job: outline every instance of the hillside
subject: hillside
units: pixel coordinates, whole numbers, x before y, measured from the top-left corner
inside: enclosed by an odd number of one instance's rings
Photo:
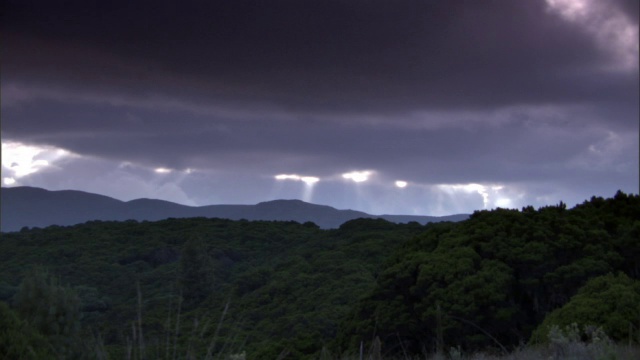
[[[376,274],[388,253],[407,240],[425,230],[420,224],[393,224],[381,219],[365,219],[353,220],[334,230],[322,230],[310,223],[233,221],[221,219],[190,218],[164,220],[157,222],[91,222],[70,227],[51,227],[4,234],[0,246],[0,301],[10,301],[18,291],[20,282],[35,265],[43,266],[79,293],[82,304],[84,325],[101,333],[111,352],[118,353],[127,340],[127,325],[136,317],[136,282],[140,284],[145,316],[145,332],[148,339],[164,337],[167,330],[165,323],[169,313],[177,311],[178,299],[182,299],[181,310],[187,336],[195,318],[201,321],[217,321],[226,302],[231,304],[220,335],[231,349],[242,346],[256,358],[275,358],[286,344],[312,341],[314,347],[336,335],[338,323],[351,307],[354,301],[372,289]],[[204,333],[210,339],[213,328]],[[241,338],[233,340],[237,332]]]
[[[100,195],[74,190],[52,191],[30,187],[1,188],[1,232],[17,231],[24,227],[45,227],[51,225],[67,226],[94,220],[109,221],[113,220],[122,221],[126,220],[153,221],[171,218],[205,217],[238,220],[242,219],[251,220],[312,222],[325,229],[336,228],[347,221],[359,218],[381,218],[392,222],[403,223],[414,221],[422,224],[441,221],[459,221],[468,218],[464,214],[440,217],[400,215],[374,215],[352,210],[340,210],[327,206],[312,204],[297,200],[277,200],[260,203],[256,205],[213,205],[197,207],[186,206],[166,201],[149,199],[138,199],[126,202]]]
[[[498,352],[514,350],[524,343],[545,343],[552,326],[566,327],[576,322],[578,329],[600,328],[615,341],[635,344],[640,324],[640,196],[619,193],[613,199],[594,198],[569,210],[564,204],[536,209],[479,211],[463,222],[394,224],[381,219],[359,219],[346,222],[337,229],[324,230],[311,223],[232,220],[196,218],[141,222],[95,221],[69,227],[53,226],[3,234],[0,244],[0,301],[13,305],[1,310],[28,324],[55,309],[69,309],[54,321],[57,329],[70,323],[80,330],[64,337],[75,352],[94,351],[96,345],[111,358],[125,358],[129,344],[145,345],[148,357],[170,359],[165,350],[171,348],[183,358],[203,358],[209,348],[221,357],[245,351],[249,359],[316,359],[322,351],[336,355],[356,355],[362,342],[368,350],[377,343],[387,356],[420,355],[460,346],[465,352],[482,351]],[[25,328],[32,342],[60,342],[48,321],[36,329]],[[44,280],[43,268],[59,282]],[[82,350],[89,342],[94,348]],[[102,343],[95,344],[97,333]]]

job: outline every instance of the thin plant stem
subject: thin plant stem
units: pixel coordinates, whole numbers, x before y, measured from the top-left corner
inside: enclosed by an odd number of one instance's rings
[[[177,351],[177,342],[179,334],[180,319],[182,302],[183,301],[182,294],[181,292],[178,301],[178,310],[176,318],[176,322],[174,335],[173,354],[172,359],[174,360],[176,359]]]
[[[142,298],[140,286],[140,282],[138,280],[136,284],[137,286],[138,308],[138,330],[139,352],[139,358],[144,359],[145,348],[142,327]]]
[[[230,304],[230,300],[228,300],[221,315],[221,317],[211,341],[211,342],[207,350],[207,353],[205,359],[208,360],[212,359],[212,353],[216,343],[217,337],[221,328],[224,318],[228,310]]]

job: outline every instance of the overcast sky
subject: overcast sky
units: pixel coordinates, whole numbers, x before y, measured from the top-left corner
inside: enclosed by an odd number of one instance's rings
[[[37,186],[52,190],[77,189],[129,200],[142,197],[163,199],[190,205],[251,204],[274,199],[296,199],[372,213],[442,215],[492,208],[555,205],[561,200],[572,206],[595,195],[609,197],[619,190],[638,194],[639,154],[638,0],[427,0],[405,1],[354,0],[224,1],[44,1],[10,0],[4,2],[2,57],[2,186]]]

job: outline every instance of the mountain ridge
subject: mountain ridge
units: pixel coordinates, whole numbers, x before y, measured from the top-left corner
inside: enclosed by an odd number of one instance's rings
[[[413,221],[423,224],[432,222],[465,220],[470,215],[462,214],[443,216],[389,215],[374,215],[350,209],[342,210],[326,205],[309,203],[296,199],[282,199],[260,202],[254,205],[239,205],[227,204],[196,206],[183,205],[164,200],[143,198],[127,201],[123,201],[103,195],[77,190],[61,190],[53,191],[35,187],[1,187],[1,212],[0,231],[5,232],[17,231],[24,227],[44,227],[52,225],[67,226],[94,220],[109,221],[135,220],[140,221],[155,221],[170,218],[207,217],[223,218],[233,220],[295,221],[301,223],[312,222],[324,229],[337,228],[347,221],[359,218],[381,218],[391,222],[404,223]]]

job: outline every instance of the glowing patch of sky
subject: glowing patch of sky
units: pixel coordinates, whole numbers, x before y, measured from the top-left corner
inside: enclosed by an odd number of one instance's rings
[[[299,178],[302,181],[306,184],[308,185],[312,185],[316,183],[321,180],[317,177],[309,176],[303,176]]]
[[[293,174],[278,174],[280,175],[276,175],[275,178],[277,180],[300,180],[300,176]]]
[[[616,56],[617,68],[628,69],[637,69],[639,45],[638,27],[618,8],[612,7],[610,3],[597,0],[546,0],[549,8],[567,20],[578,24],[594,37],[600,47]]]
[[[354,171],[342,174],[343,179],[351,180],[357,183],[365,182],[365,181],[369,180],[369,177],[374,173],[371,171]]]
[[[585,148],[568,164],[570,167],[594,170],[618,172],[632,171],[638,168],[637,157],[633,158],[625,158],[624,154],[637,154],[638,148],[638,135],[629,132],[621,133],[617,133],[610,131],[603,131],[595,141]]]
[[[293,174],[280,174],[273,177],[279,183],[291,181],[301,185],[285,191],[295,191],[290,195],[308,202],[314,202],[314,195],[324,199],[322,192],[343,190],[343,198],[351,199],[341,206],[329,201],[325,204],[375,213],[389,212],[389,204],[393,203],[397,213],[407,213],[406,209],[413,208],[415,214],[446,215],[481,208],[488,209],[497,207],[510,208],[527,205],[532,202],[514,185],[472,183],[431,185],[397,180],[380,182],[386,177],[372,170],[350,172],[323,177]],[[103,158],[104,168],[97,166],[84,177],[70,178],[66,175],[80,168],[87,169],[89,159],[58,148],[29,145],[6,140],[2,145],[2,182],[4,186],[28,185],[33,186],[43,186],[38,176],[32,177],[28,176],[48,168],[55,170],[46,172],[61,180],[52,186],[52,190],[70,188],[99,193],[123,199],[130,199],[142,196],[161,199],[195,206],[192,195],[185,194],[183,181],[210,183],[209,179],[218,175],[206,171],[190,169],[180,170],[161,167],[149,167],[127,161],[113,163]],[[620,143],[625,137],[619,134],[608,132],[602,134],[601,141],[592,143],[584,153],[597,158],[600,154],[626,150]],[[347,186],[344,180],[356,182],[358,186]],[[388,191],[394,187],[399,189],[410,188],[400,192]],[[371,175],[376,175],[377,181],[371,181]],[[206,202],[197,205],[207,205],[218,202]],[[421,205],[416,205],[416,199],[421,199]],[[327,184],[316,188],[319,182]],[[442,202],[441,206],[433,205]]]
[[[76,157],[78,156],[66,150],[48,146],[42,146],[30,145],[12,141],[2,142],[2,163],[3,181],[5,185],[15,185],[19,183],[19,179],[30,175],[49,167],[54,166],[58,162],[67,158]]]
[[[484,209],[488,209],[495,207],[512,208],[514,203],[513,200],[502,192],[506,188],[502,185],[484,185],[476,183],[470,183],[468,184],[441,184],[437,186],[437,189],[448,194],[453,195],[460,192],[469,194],[472,193],[477,193],[482,197],[483,207]]]
[[[313,193],[313,189],[315,184],[320,181],[320,177],[310,176],[303,176],[295,174],[279,174],[273,177],[277,180],[288,180],[299,181],[304,182],[305,186],[301,197],[303,201],[310,202],[312,199]]]
[[[403,188],[407,187],[408,183],[406,181],[398,180],[399,181],[395,181],[395,186],[399,188]]]
[[[512,202],[510,199],[506,198],[500,198],[495,201],[495,205],[498,207],[503,208],[511,208],[512,206]]]

